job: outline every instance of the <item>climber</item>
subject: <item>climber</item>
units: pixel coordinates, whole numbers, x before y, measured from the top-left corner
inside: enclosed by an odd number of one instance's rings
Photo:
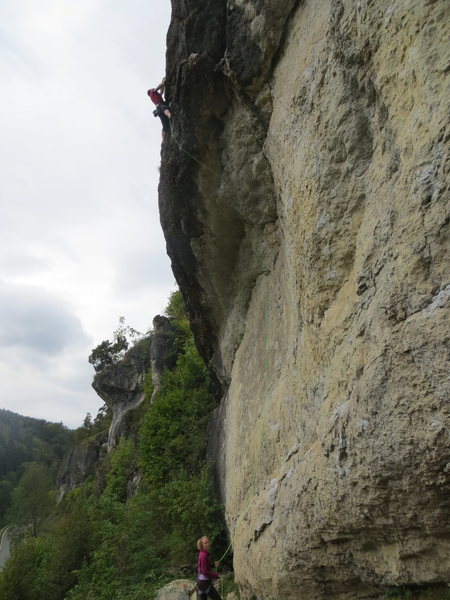
[[[163,95],[165,87],[165,79],[164,77],[160,84],[155,88],[149,89],[147,93],[151,100],[157,106],[153,113],[155,117],[159,116],[162,123],[162,139],[164,143],[167,139],[168,133],[170,130],[170,124],[169,120],[172,116],[168,103],[164,100]]]
[[[197,542],[197,547],[199,551],[198,558],[198,577],[197,582],[198,596],[199,600],[207,600],[208,597],[214,600],[221,600],[221,597],[213,585],[212,579],[218,579],[220,578],[219,574],[211,570],[210,557],[210,542],[207,536],[202,536]],[[214,565],[217,569],[218,562],[215,562]]]

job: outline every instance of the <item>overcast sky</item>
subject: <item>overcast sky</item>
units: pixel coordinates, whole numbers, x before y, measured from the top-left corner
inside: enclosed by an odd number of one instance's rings
[[[105,339],[110,339],[121,315],[138,331],[148,331],[155,315],[162,312],[175,285],[160,226],[157,204],[161,127],[146,92],[163,78],[165,63],[165,39],[170,17],[170,1],[160,0],[0,0],[0,14],[0,407],[25,415],[63,423],[72,428],[80,425],[88,411],[94,416],[102,403],[91,387],[93,370],[87,359],[92,348]]]

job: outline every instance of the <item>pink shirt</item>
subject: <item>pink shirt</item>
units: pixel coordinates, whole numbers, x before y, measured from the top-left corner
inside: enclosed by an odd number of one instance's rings
[[[213,579],[217,579],[220,577],[219,574],[211,570],[210,559],[208,554],[205,550],[200,550],[198,557],[198,571],[199,579],[208,580]]]
[[[160,104],[158,103],[164,102],[164,100],[162,96],[159,92],[152,88],[152,89],[149,90],[149,94],[150,98],[155,105]]]

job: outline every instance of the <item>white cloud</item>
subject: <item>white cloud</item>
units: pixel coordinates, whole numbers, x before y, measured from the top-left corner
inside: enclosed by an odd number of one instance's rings
[[[0,5],[0,93],[2,97],[0,155],[0,276],[5,294],[0,304],[8,309],[0,317],[0,392],[3,406],[24,414],[65,422],[72,427],[81,423],[90,403],[93,414],[101,402],[90,389],[92,374],[86,360],[92,347],[111,336],[120,315],[126,317],[127,323],[141,331],[149,327],[155,314],[162,312],[174,282],[160,229],[157,207],[157,191],[160,148],[160,126],[145,91],[160,80],[164,72],[165,38],[169,20],[169,2],[81,0],[75,3],[58,0],[4,0]]]
[[[0,284],[0,312],[2,319],[0,326],[0,349],[7,348],[19,348],[46,356],[53,356],[61,352],[69,345],[85,344],[87,337],[83,330],[79,320],[72,312],[68,304],[44,291],[27,286]]]

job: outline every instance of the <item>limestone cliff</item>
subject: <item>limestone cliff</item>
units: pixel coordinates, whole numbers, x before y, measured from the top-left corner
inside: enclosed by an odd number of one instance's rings
[[[115,447],[122,436],[127,434],[127,414],[135,409],[143,402],[145,395],[144,390],[145,376],[150,364],[149,339],[145,338],[128,351],[122,359],[98,372],[95,376],[92,385],[95,390],[112,412],[112,421],[109,429],[108,440],[108,451]]]
[[[173,138],[163,146],[160,191],[161,219],[174,272],[184,296],[198,344],[222,387],[223,397],[216,429],[217,462],[235,560],[235,570],[244,598],[302,600],[376,597],[384,585],[450,581],[449,318],[450,314],[449,195],[450,3],[446,0],[207,0],[172,0],[173,14],[168,36],[167,91],[174,105]]]
[[[59,467],[56,479],[56,500],[58,504],[67,493],[84,483],[88,477],[94,473],[98,463],[101,453],[103,439],[99,438],[87,441],[74,447],[63,459]]]
[[[117,445],[121,436],[128,438],[136,434],[141,415],[135,412],[145,399],[145,382],[147,373],[151,372],[153,387],[152,402],[158,393],[161,375],[167,370],[175,366],[179,350],[176,341],[177,330],[169,318],[158,315],[153,319],[153,329],[150,334],[139,341],[126,352],[122,359],[96,373],[92,386],[112,411],[112,421],[107,433],[101,433],[86,440],[75,447],[65,456],[58,471],[56,485],[58,502],[70,491],[84,483],[89,476],[95,473],[103,457]],[[137,467],[129,476],[127,484],[127,496],[131,497],[139,486],[141,475]]]
[[[176,329],[169,318],[158,315],[153,319],[153,330],[149,335],[138,342],[127,352],[122,359],[103,369],[95,375],[92,385],[95,390],[111,410],[113,415],[108,437],[108,450],[114,448],[123,434],[127,438],[129,431],[129,425],[127,421],[130,411],[133,411],[141,405],[145,397],[145,380],[147,372],[151,372],[154,389],[152,402],[158,391],[160,378],[165,370],[171,368],[175,365],[177,357],[177,350],[174,343],[176,334]]]

